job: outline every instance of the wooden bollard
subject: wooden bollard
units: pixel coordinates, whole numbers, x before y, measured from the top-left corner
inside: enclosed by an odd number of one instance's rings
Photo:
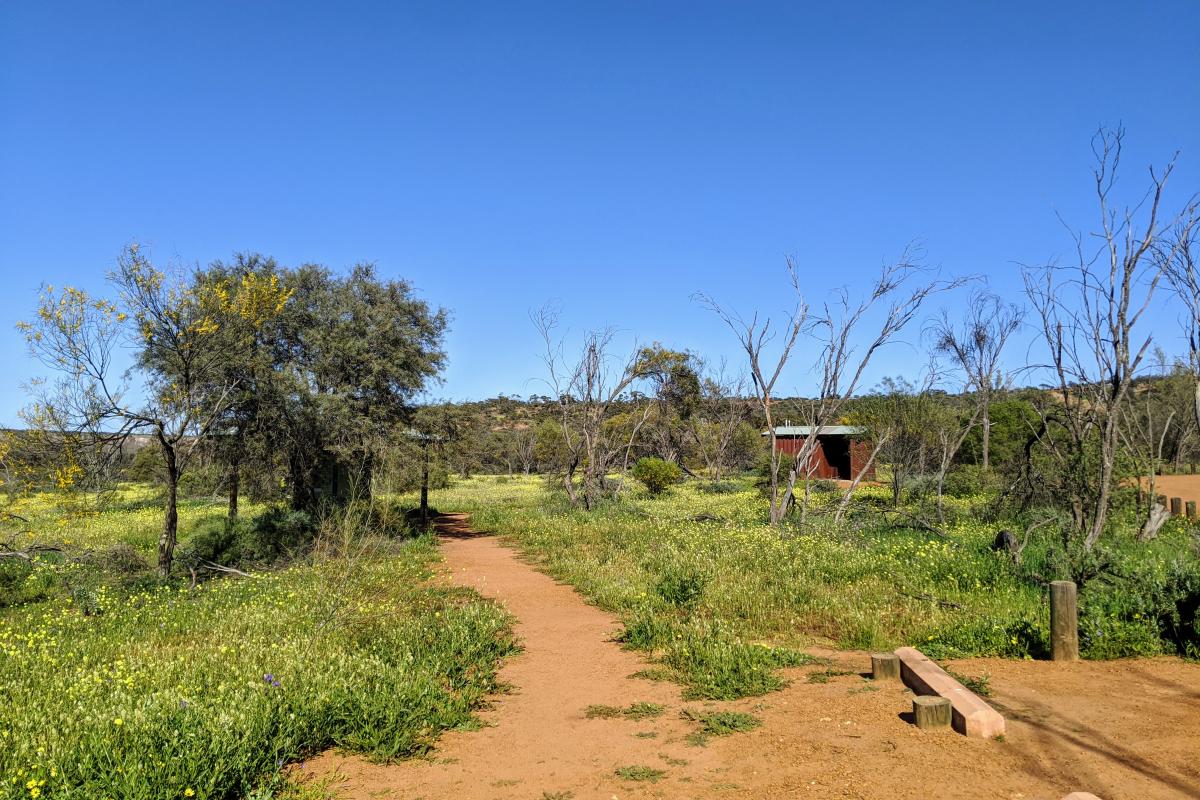
[[[900,662],[898,657],[892,653],[877,653],[871,655],[872,678],[875,680],[900,680]]]
[[[922,730],[945,728],[950,727],[952,715],[952,704],[948,698],[937,696],[915,696],[913,700],[913,712],[916,726]]]
[[[1171,515],[1176,517],[1183,516],[1183,503],[1182,498],[1176,497],[1172,497],[1170,500],[1170,511]]]
[[[1190,520],[1195,520],[1197,516],[1197,505],[1195,501],[1187,501],[1185,504],[1185,517]]]
[[[1077,585],[1071,581],[1051,581],[1050,586],[1050,612],[1052,661],[1075,661],[1079,659],[1078,644]]]

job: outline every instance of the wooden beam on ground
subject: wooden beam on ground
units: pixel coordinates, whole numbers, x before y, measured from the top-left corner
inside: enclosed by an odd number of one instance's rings
[[[1005,722],[1003,717],[980,698],[970,691],[922,653],[911,647],[903,647],[894,651],[900,662],[902,681],[918,695],[945,697],[951,704],[951,722],[953,729],[964,735],[982,738],[990,738],[1005,734]]]

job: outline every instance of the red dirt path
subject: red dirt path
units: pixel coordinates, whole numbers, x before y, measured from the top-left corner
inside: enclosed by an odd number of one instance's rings
[[[875,686],[856,674],[834,677],[827,683],[806,682],[817,667],[789,671],[791,687],[765,697],[718,704],[683,702],[678,686],[628,677],[648,662],[610,641],[618,621],[523,562],[498,539],[471,533],[462,515],[442,519],[445,577],[501,601],[515,617],[524,652],[507,660],[499,677],[515,688],[482,714],[488,728],[445,734],[432,758],[381,766],[332,752],[307,763],[305,774],[332,780],[339,797],[351,799],[497,800],[666,798],[1005,798],[1009,800],[1056,799],[1070,791],[1089,790],[1107,800],[1200,797],[1200,667],[1173,658],[1069,665],[993,660],[964,661],[953,666],[968,675],[990,671],[994,705],[1009,719],[1005,742],[971,740],[953,733],[921,733],[904,719],[912,702],[899,684]],[[754,712],[765,724],[756,731],[710,740],[706,747],[689,746],[683,738],[695,727],[679,718],[680,709],[706,706]],[[657,702],[668,708],[662,718],[642,721],[586,719],[583,711],[591,704],[625,705],[637,701]],[[666,771],[657,783],[621,780],[616,768],[641,764]],[[863,670],[869,661],[863,653],[827,652],[836,669]]]
[[[1167,497],[1179,497],[1185,501],[1195,501],[1200,505],[1200,475],[1160,475],[1155,477],[1155,490],[1157,494]],[[1142,479],[1142,484],[1146,486],[1146,479]]]

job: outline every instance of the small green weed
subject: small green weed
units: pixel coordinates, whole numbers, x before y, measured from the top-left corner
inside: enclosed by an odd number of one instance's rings
[[[723,736],[753,730],[761,726],[763,721],[749,713],[729,711],[717,711],[713,712],[690,709],[685,709],[680,713],[683,719],[701,724],[700,732],[707,735]]]
[[[621,717],[624,710],[619,707],[606,705],[589,705],[585,711],[585,717],[589,719],[597,719],[595,718],[608,719]]]
[[[662,705],[644,701],[634,703],[624,708],[606,705],[590,705],[585,712],[585,716],[589,719],[600,718],[604,719],[623,718],[633,720],[644,720],[661,716],[664,710]]]
[[[828,683],[831,678],[852,675],[856,672],[845,670],[827,669],[825,670],[809,673],[808,678],[808,683],[817,683],[821,684]]]
[[[632,704],[623,711],[623,716],[628,719],[636,720],[640,720],[660,717],[663,713],[664,709],[661,705],[649,702],[638,702]]]
[[[666,771],[643,765],[631,765],[617,768],[614,773],[624,780],[644,782],[656,782],[666,775]]]
[[[968,676],[952,670],[946,669],[947,673],[958,681],[969,690],[982,697],[986,697],[991,696],[992,692],[990,685],[990,674],[985,673],[977,677]]]

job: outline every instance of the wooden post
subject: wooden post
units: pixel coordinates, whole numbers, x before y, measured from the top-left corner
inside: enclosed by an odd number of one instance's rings
[[[1074,661],[1079,659],[1078,644],[1078,630],[1077,593],[1076,584],[1071,581],[1051,581],[1050,586],[1050,607],[1052,661]]]
[[[877,653],[871,655],[872,677],[875,680],[900,680],[900,662],[898,657],[892,653]]]
[[[918,696],[913,698],[913,712],[917,728],[924,730],[946,728],[950,727],[952,715],[952,704],[948,698],[937,696]]]
[[[1197,505],[1195,501],[1187,501],[1185,504],[1185,517],[1190,520],[1195,520],[1197,516]]]
[[[422,481],[420,493],[420,511],[421,523],[423,528],[428,525],[429,519],[429,505],[428,501],[429,485],[429,441],[427,437],[422,440],[423,454],[423,464]]]
[[[1172,516],[1178,517],[1183,515],[1183,502],[1181,498],[1177,497],[1172,497],[1170,500],[1170,512]]]

